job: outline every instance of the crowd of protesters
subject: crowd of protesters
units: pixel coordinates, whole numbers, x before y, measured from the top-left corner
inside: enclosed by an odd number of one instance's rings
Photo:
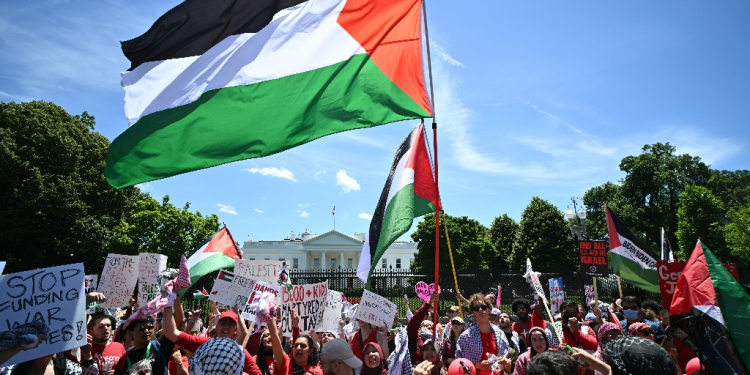
[[[88,316],[88,343],[77,349],[2,368],[0,375],[256,375],[389,375],[433,375],[634,374],[682,374],[687,362],[696,356],[664,333],[669,321],[669,311],[653,301],[642,301],[630,295],[609,305],[580,306],[570,300],[559,305],[559,313],[550,318],[545,315],[542,304],[521,299],[513,301],[510,314],[493,305],[494,295],[475,294],[467,299],[459,295],[463,305],[449,307],[436,326],[434,320],[439,293],[433,293],[430,299],[413,312],[408,311],[405,327],[395,315],[392,329],[385,324],[376,326],[343,314],[337,331],[315,332],[300,332],[298,316],[292,314],[292,338],[281,335],[278,307],[274,319],[260,327],[255,327],[239,317],[237,310],[219,311],[214,303],[208,315],[199,310],[184,312],[179,299],[156,316],[141,316],[122,325],[138,307],[134,300],[116,316],[99,313]],[[21,350],[31,349],[16,345],[0,352],[0,365]],[[86,299],[103,300],[106,296],[91,292]]]

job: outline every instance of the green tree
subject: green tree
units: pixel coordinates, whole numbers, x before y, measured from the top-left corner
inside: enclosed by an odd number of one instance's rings
[[[509,258],[512,252],[517,233],[520,226],[516,221],[506,214],[504,214],[494,219],[490,228],[490,237],[495,249],[495,254],[490,262],[490,266],[493,271],[501,271],[506,272],[509,268]]]
[[[522,272],[525,268],[527,258],[531,259],[534,269],[538,271],[557,270],[569,268],[574,269],[577,263],[578,253],[570,232],[569,224],[561,211],[549,202],[538,197],[533,197],[531,201],[522,214],[519,231],[514,244],[510,261],[512,272]]]
[[[2,241],[3,256],[7,261],[6,273],[79,262],[84,262],[87,272],[98,272],[106,256],[104,246],[112,232],[141,193],[135,188],[115,189],[108,184],[102,172],[106,162],[109,140],[94,130],[95,118],[84,111],[81,115],[73,116],[59,106],[49,102],[34,101],[22,103],[0,103],[0,199],[0,237]]]
[[[707,186],[716,197],[720,199],[727,210],[742,206],[750,195],[750,171],[746,170],[729,171],[725,170],[713,170]]]
[[[200,243],[219,230],[220,226],[217,215],[213,214],[204,217],[200,212],[193,213],[189,211],[189,201],[181,208],[174,206],[166,195],[161,204],[149,196],[145,196],[136,202],[130,214],[119,223],[107,244],[108,252],[120,254],[133,255],[143,252],[163,254],[168,256],[168,266],[175,268],[179,266],[180,255],[186,255]]]
[[[450,274],[451,270],[451,262],[445,235],[445,229],[447,225],[456,272],[476,271],[489,269],[494,253],[494,247],[490,239],[488,228],[476,221],[465,216],[461,217],[446,215],[440,218],[440,273]],[[418,251],[411,269],[417,273],[434,274],[435,244],[435,225],[434,214],[427,214],[418,225],[416,231],[410,236],[417,244]]]
[[[680,197],[680,206],[677,214],[678,218],[678,229],[676,233],[680,250],[676,252],[676,257],[680,259],[687,259],[692,252],[699,237],[719,257],[727,261],[730,254],[726,249],[726,245],[724,235],[725,213],[722,203],[708,188],[688,185]]]
[[[726,226],[726,241],[732,253],[741,264],[746,265],[750,264],[750,199],[747,203],[729,211],[728,214],[730,221]]]

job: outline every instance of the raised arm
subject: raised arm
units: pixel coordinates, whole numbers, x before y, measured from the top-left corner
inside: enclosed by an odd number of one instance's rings
[[[178,339],[180,332],[177,327],[175,321],[173,314],[173,307],[165,307],[163,311],[163,318],[162,322],[163,326],[163,333],[170,341],[174,342]],[[177,303],[178,299],[174,301]]]
[[[239,309],[235,306],[231,309],[237,314],[238,318],[238,334],[236,339],[237,343],[244,347],[245,339],[247,337],[248,331],[247,327],[245,324],[245,319],[241,318]]]
[[[268,323],[268,329],[272,340],[272,344],[274,359],[277,369],[283,369],[285,366],[284,351],[279,337],[275,318]]]

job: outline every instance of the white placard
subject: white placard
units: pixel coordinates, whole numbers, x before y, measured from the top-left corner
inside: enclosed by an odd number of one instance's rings
[[[340,332],[339,322],[341,318],[342,304],[342,293],[334,290],[329,290],[326,301],[326,307],[323,316],[323,323],[320,331],[324,332],[331,330],[339,334]]]
[[[594,286],[592,285],[584,285],[585,296],[586,300],[586,304],[587,306],[591,306],[595,299],[594,296]]]
[[[109,253],[107,257],[100,279],[99,278],[98,292],[102,293],[108,299],[99,306],[103,308],[119,308],[127,306],[131,298],[138,279],[139,260],[139,256],[132,256],[113,254]]]
[[[262,281],[255,281],[254,286],[250,295],[248,298],[247,302],[242,309],[241,316],[244,319],[251,321],[255,321],[256,317],[257,311],[250,308],[250,302],[251,304],[255,293],[269,292],[274,294],[278,298],[281,293],[281,287],[269,284]]]
[[[236,275],[261,281],[278,286],[278,278],[282,270],[283,265],[283,261],[257,260],[246,260],[235,260],[234,272]]]
[[[546,301],[547,299],[537,274],[533,271],[530,259],[527,258],[527,270],[525,276],[527,277],[527,281],[531,280],[530,281],[532,285],[539,297]]]
[[[397,309],[396,305],[387,299],[381,296],[364,289],[362,298],[355,313],[354,318],[370,323],[378,327],[385,325],[389,328],[391,328]]]
[[[98,280],[98,275],[85,275],[84,280],[84,294],[86,295],[97,290]],[[96,312],[94,307],[86,310],[86,314],[93,314]],[[92,303],[88,305],[96,304]]]
[[[563,278],[551,278],[548,280],[549,284],[550,296],[550,308],[552,315],[561,312],[559,308],[564,299],[563,282]]]
[[[299,328],[303,334],[312,330],[318,330],[322,325],[323,316],[326,306],[326,300],[328,293],[328,280],[324,282],[314,284],[294,285],[289,292],[286,288],[282,288],[281,323],[281,330],[284,336],[292,337],[292,332],[291,311],[295,310],[299,317]]]
[[[141,253],[139,256],[138,293],[138,303],[143,306],[152,300],[161,295],[161,286],[158,280],[158,276],[160,272],[166,269],[167,259],[166,255],[146,253]]]
[[[6,265],[6,262],[4,261],[0,261],[0,274],[2,274]]]
[[[27,271],[0,276],[0,327],[0,331],[8,331],[21,324],[33,321],[43,321],[49,328],[46,341],[36,348],[20,352],[3,365],[10,365],[79,347],[86,344],[87,339],[85,305],[85,295],[83,295],[84,275],[83,263]]]
[[[245,305],[255,285],[255,280],[237,275],[233,273],[222,269],[219,273],[209,294],[209,299],[222,304],[232,307],[237,306],[241,307]]]

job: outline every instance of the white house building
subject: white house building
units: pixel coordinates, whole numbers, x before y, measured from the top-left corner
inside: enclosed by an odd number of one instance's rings
[[[355,233],[353,237],[333,230],[323,234],[319,235],[307,231],[298,236],[292,231],[288,237],[282,240],[260,241],[254,241],[249,238],[244,242],[242,249],[244,258],[252,260],[283,260],[294,269],[310,270],[345,269],[353,269],[357,268],[365,237],[365,233]],[[413,261],[417,251],[417,242],[397,241],[390,246],[381,259],[379,268],[408,269]]]

